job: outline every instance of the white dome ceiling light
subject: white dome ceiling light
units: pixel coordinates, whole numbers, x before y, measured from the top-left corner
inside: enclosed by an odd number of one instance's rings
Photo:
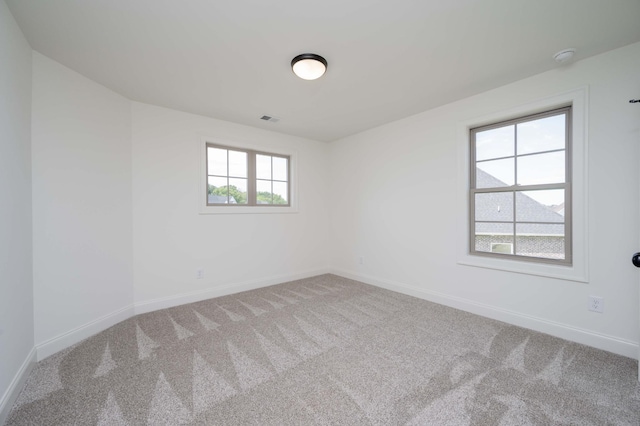
[[[296,56],[291,62],[291,66],[294,73],[299,77],[305,80],[314,80],[320,78],[327,71],[327,62],[323,57],[316,54],[306,53]]]
[[[572,59],[576,52],[576,48],[570,48],[568,49],[564,49],[560,51],[553,55],[554,60],[559,63],[564,63]]]

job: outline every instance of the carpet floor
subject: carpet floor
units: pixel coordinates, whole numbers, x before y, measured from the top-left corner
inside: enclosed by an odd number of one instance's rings
[[[36,364],[9,415],[8,425],[169,425],[186,424],[221,425],[555,425],[640,425],[640,391],[635,360],[332,275],[324,275],[135,316]]]

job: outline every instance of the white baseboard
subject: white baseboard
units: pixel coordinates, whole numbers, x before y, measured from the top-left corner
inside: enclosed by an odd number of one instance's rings
[[[223,286],[140,302],[125,307],[36,345],[37,359],[39,361],[59,351],[64,349],[135,315],[180,305],[241,292],[254,289],[324,274],[330,271],[326,268],[276,276],[255,280],[228,284]]]
[[[508,323],[600,349],[638,360],[639,345],[635,342],[613,336],[598,333],[568,325],[480,303],[467,299],[413,287],[405,284],[376,278],[343,270],[331,269],[330,273],[415,297]]]
[[[134,304],[134,311],[136,315],[185,304],[228,295],[287,282],[311,277],[329,273],[329,268],[322,268],[313,270],[264,278],[255,280],[233,283],[218,287],[196,291],[140,302]]]
[[[61,350],[71,346],[118,323],[129,318],[134,315],[133,305],[130,305],[96,319],[88,323],[54,337],[36,345],[38,362],[43,359]]]
[[[9,413],[12,407],[19,395],[31,371],[35,365],[36,359],[36,350],[34,346],[27,356],[0,400],[0,425],[4,425],[8,417]]]

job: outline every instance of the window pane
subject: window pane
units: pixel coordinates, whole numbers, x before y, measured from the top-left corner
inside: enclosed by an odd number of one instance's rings
[[[510,125],[508,126],[482,131],[476,133],[476,161],[512,156],[515,154],[514,125]]]
[[[487,221],[504,222],[513,221],[514,216],[513,211],[513,192],[501,192],[497,193],[481,193],[475,194],[475,221]]]
[[[208,204],[227,204],[228,200],[228,196],[227,177],[213,177],[209,176],[208,179],[208,189],[207,200]]]
[[[565,149],[565,138],[566,114],[553,116],[517,124],[517,147],[518,155],[561,149]]]
[[[207,149],[208,171],[207,169],[208,175],[227,176],[227,150],[223,149],[209,147]]]
[[[229,176],[247,178],[247,153],[245,152],[235,151],[229,150]]]
[[[557,190],[522,191],[516,193],[516,220],[523,222],[553,222],[564,223],[564,189]]]
[[[512,247],[513,245],[513,223],[476,223],[475,242],[475,250],[483,252],[497,252],[504,253],[504,251],[497,251],[505,248],[505,245]]]
[[[491,252],[495,253],[508,254],[513,254],[513,244],[509,243],[491,243]]]
[[[271,156],[256,154],[256,178],[260,179],[272,180],[271,169]]]
[[[513,222],[507,223],[478,222],[475,226],[476,228],[476,234],[495,235],[513,235]]]
[[[256,184],[257,198],[257,204],[273,204],[272,186],[271,188],[272,183],[271,181],[261,180],[257,180]]]
[[[286,181],[288,180],[288,161],[286,158],[278,157],[273,157],[273,180]]]
[[[229,178],[229,204],[247,204],[247,179],[239,179]]]
[[[288,184],[285,182],[273,182],[273,204],[288,204]]]
[[[514,158],[508,159],[496,160],[477,163],[476,176],[476,188],[490,188],[510,186],[515,185],[514,172]]]
[[[530,185],[554,183],[565,183],[565,151],[526,156],[517,158],[518,171],[517,182],[520,185]]]
[[[532,224],[516,224],[516,255],[538,257],[552,259],[565,259],[565,242],[564,225]]]

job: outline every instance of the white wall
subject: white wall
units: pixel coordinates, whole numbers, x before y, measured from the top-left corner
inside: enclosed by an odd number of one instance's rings
[[[31,220],[31,149],[30,145],[31,83],[31,49],[4,2],[0,2],[0,192],[2,199],[0,206],[0,425],[6,413],[5,409],[12,402],[14,389],[19,387],[20,377],[28,367],[34,343],[33,330],[33,308]]]
[[[33,230],[35,341],[41,358],[126,317],[127,309],[131,312],[133,299],[132,250],[131,133],[131,105],[130,101],[34,51],[33,58],[32,150],[33,188]]]
[[[328,193],[328,148],[327,144],[139,103],[133,103],[133,182],[134,272],[136,312],[144,311],[325,272],[328,265],[328,206],[332,201]],[[199,145],[201,136],[260,147],[266,151],[283,149],[296,152],[298,163],[299,212],[286,214],[198,214],[200,159]],[[206,278],[196,281],[196,268],[204,268]]]
[[[639,215],[640,107],[629,104],[628,99],[640,96],[640,44],[634,44],[362,133],[332,143],[330,155],[331,173],[331,266],[338,273],[422,297],[599,347],[633,357],[637,356],[639,330],[638,295],[638,271],[630,264],[630,257],[640,247],[638,220]],[[589,85],[588,235],[590,252],[587,259],[590,277],[588,284],[460,265],[458,251],[460,226],[460,200],[459,147],[467,143],[459,124],[520,106],[550,96]],[[586,311],[588,295],[602,296],[605,301],[605,312],[601,314]],[[357,261],[359,255],[366,259],[362,266]]]

